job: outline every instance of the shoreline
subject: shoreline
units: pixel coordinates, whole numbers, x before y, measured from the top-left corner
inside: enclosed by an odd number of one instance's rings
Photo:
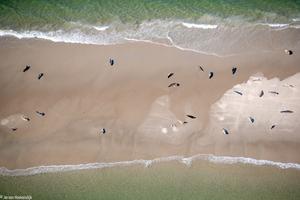
[[[282,169],[291,169],[300,170],[300,164],[296,163],[287,163],[277,162],[266,160],[258,160],[251,158],[237,157],[219,156],[200,154],[189,157],[179,156],[173,156],[158,158],[151,160],[140,160],[124,161],[120,161],[109,163],[90,163],[71,165],[58,165],[40,166],[36,166],[28,168],[22,169],[15,169],[11,170],[4,167],[0,167],[0,176],[31,176],[40,174],[51,173],[71,172],[72,171],[88,170],[101,169],[117,167],[125,167],[141,165],[148,168],[155,164],[170,162],[175,161],[188,167],[192,167],[193,162],[200,161],[207,161],[211,163],[216,165],[221,164],[230,165],[239,164],[259,166],[274,167]]]
[[[221,131],[212,129],[211,107],[235,86],[247,82],[251,76],[261,72],[266,78],[264,88],[276,77],[283,81],[300,72],[298,55],[290,57],[278,50],[268,53],[246,54],[220,58],[215,56],[180,50],[175,47],[166,47],[140,42],[109,46],[57,43],[41,40],[28,39],[0,38],[1,47],[0,52],[2,62],[0,68],[3,72],[0,78],[1,94],[0,118],[17,120],[19,115],[31,116],[30,123],[21,122],[17,132],[11,133],[10,127],[0,126],[0,165],[12,169],[24,168],[43,165],[58,165],[84,163],[109,163],[121,160],[151,159],[173,155],[196,155],[200,153],[222,156],[233,156],[250,157],[259,160],[271,160],[284,162],[299,163],[300,159],[297,153],[299,149],[299,141],[296,133],[299,127],[294,125],[292,134],[282,129],[273,136],[264,135],[265,130],[260,123],[257,128],[256,140],[233,131],[226,139]],[[185,114],[193,114],[198,118],[172,135],[165,135],[160,132],[161,127],[165,127],[177,120],[185,121]],[[175,81],[182,83],[181,87],[168,89],[167,85]],[[103,126],[109,131],[105,138],[96,131]],[[38,109],[46,112],[46,118],[40,118],[33,113]],[[238,75],[233,78],[230,73],[231,67],[238,65]],[[111,69],[107,62],[110,57],[116,58],[116,66]],[[215,72],[215,77],[210,81],[206,76],[206,70]],[[20,72],[26,64],[32,65],[32,69],[27,73]],[[40,72],[45,73],[45,77],[39,82],[34,76]],[[292,119],[295,125],[299,113],[295,112]],[[176,72],[170,81],[166,76],[171,72]],[[198,65],[204,66],[205,74],[198,70]],[[293,94],[298,98],[297,89]],[[290,104],[295,106],[296,111],[299,105]],[[241,130],[246,129],[243,123]],[[284,94],[288,89],[282,89]]]
[[[299,195],[299,170],[291,169],[283,170],[279,168],[262,166],[255,166],[239,164],[233,165],[214,164],[209,162],[195,162],[190,168],[175,161],[165,163],[158,163],[148,168],[140,165],[76,171],[40,174],[31,176],[19,176],[15,177],[7,176],[0,176],[0,181],[1,191],[5,196],[22,195],[29,195],[34,199],[92,199],[96,198],[105,199],[154,199],[161,199],[161,192],[167,191],[168,196],[164,195],[163,199],[199,199],[199,197],[207,199],[253,199],[253,193],[260,199],[298,199]],[[32,184],[23,184],[29,182]]]
[[[56,42],[79,44],[106,45],[121,45],[132,41],[143,42],[165,46],[175,47],[181,50],[186,50],[208,55],[213,55],[221,57],[236,56],[242,52],[250,54],[254,54],[260,51],[271,52],[275,49],[287,48],[292,49],[297,48],[298,44],[300,27],[299,22],[295,19],[285,23],[271,23],[260,21],[253,23],[246,20],[242,23],[243,20],[228,22],[221,21],[217,23],[209,24],[212,22],[204,23],[187,23],[184,19],[171,21],[165,20],[154,19],[150,21],[144,21],[137,25],[127,24],[129,26],[124,29],[124,24],[117,21],[110,24],[106,24],[99,27],[97,25],[85,24],[78,22],[71,22],[67,23],[70,28],[65,30],[64,28],[51,30],[45,30],[31,29],[27,30],[21,29],[0,29],[0,37],[14,37],[20,39],[38,39]],[[186,40],[181,35],[187,34],[194,40]],[[242,34],[242,38],[232,36],[242,32],[246,32]],[[214,39],[210,38],[209,35],[216,35]],[[290,34],[290,38],[285,36]],[[218,38],[223,38],[223,40],[218,40]],[[241,28],[238,32],[237,27]],[[198,34],[192,34],[196,31]],[[206,42],[198,42],[204,40]],[[248,37],[249,34],[253,36]]]

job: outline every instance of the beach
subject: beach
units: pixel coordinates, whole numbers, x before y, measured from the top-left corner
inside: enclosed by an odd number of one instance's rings
[[[57,43],[36,39],[19,39],[5,37],[0,39],[1,65],[1,138],[0,165],[9,169],[26,168],[35,166],[125,161],[140,159],[150,159],[175,155],[191,156],[198,154],[212,154],[222,156],[237,156],[276,161],[299,163],[299,107],[299,94],[297,86],[299,82],[299,56],[287,56],[282,49],[263,53],[241,54],[236,56],[222,57],[181,50],[176,48],[142,42],[134,42],[125,44],[104,46],[79,44]],[[234,86],[245,93],[243,96],[233,93]],[[172,82],[180,82],[180,87],[167,87]],[[287,114],[279,113],[283,109],[289,109],[295,112]],[[258,119],[252,124],[247,120],[250,115]],[[232,75],[231,70],[235,65],[238,69],[236,75]],[[270,90],[280,91],[280,95],[268,94]],[[21,72],[27,64],[32,68],[27,72]],[[228,129],[231,134],[223,135],[222,128]],[[116,63],[111,67],[108,61],[112,57]],[[214,77],[210,80],[207,74],[214,71]],[[45,112],[45,116],[36,115],[36,111]],[[265,90],[265,96],[259,97],[260,90]],[[22,115],[30,118],[29,122],[21,119]],[[101,134],[101,128],[106,128],[107,134]],[[36,79],[39,73],[45,74],[41,79]],[[191,119],[186,115],[194,115],[197,119]],[[272,123],[278,126],[274,129],[270,129]],[[174,73],[173,77],[167,78],[170,72]],[[262,79],[257,83],[251,79]],[[219,104],[228,105],[226,109]],[[225,118],[220,121],[219,114]],[[179,124],[186,120],[187,124]],[[204,71],[200,70],[199,66],[203,67]],[[18,128],[15,132],[11,128]],[[295,87],[284,86],[289,84]],[[234,101],[234,106],[229,104]]]
[[[145,1],[133,0],[121,1],[117,0],[71,1],[12,1],[0,1],[0,199],[211,199],[300,199],[300,155],[300,3],[294,0],[252,1],[203,0]]]

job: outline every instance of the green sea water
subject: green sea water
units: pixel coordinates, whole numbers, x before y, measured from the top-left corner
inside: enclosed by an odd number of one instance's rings
[[[101,24],[110,23],[114,21],[140,23],[145,20],[162,19],[187,19],[195,21],[207,19],[211,17],[226,18],[239,17],[251,21],[267,21],[271,23],[279,22],[283,23],[291,21],[291,19],[300,17],[300,0],[108,0],[70,0],[66,1],[56,0],[0,0],[0,29],[12,29],[16,30],[23,29],[54,28],[58,29],[65,26],[69,22],[79,22],[91,24]]]
[[[84,199],[102,199],[106,200],[113,199],[137,199],[141,200],[146,199],[160,199],[169,200],[186,199],[190,200],[197,199],[202,199],[213,200],[211,199],[242,200],[246,199],[253,200],[288,200],[292,199],[296,200],[300,198],[300,170],[282,169],[273,167],[238,164],[232,165],[215,164],[203,161],[193,163],[192,168],[173,162],[156,164],[148,168],[141,166],[118,167],[93,170],[87,170],[59,173],[39,174],[41,175],[14,177],[0,177],[0,195],[12,196],[16,195],[21,196],[31,195],[33,199],[71,199],[75,200]]]
[[[288,48],[294,48],[300,40],[300,0],[70,0],[66,1],[56,0],[0,0],[0,37],[37,38],[60,42],[104,45],[125,43],[129,41],[143,41],[159,43],[197,52],[223,56],[237,54],[244,50],[248,53],[260,51],[271,51],[275,49]]]

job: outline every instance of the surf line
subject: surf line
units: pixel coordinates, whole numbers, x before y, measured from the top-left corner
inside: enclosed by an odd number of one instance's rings
[[[270,166],[277,167],[283,169],[300,169],[300,164],[296,163],[288,163],[278,162],[267,160],[259,160],[252,158],[241,157],[221,156],[217,156],[210,154],[198,154],[190,157],[178,156],[173,156],[157,158],[150,160],[141,160],[121,161],[117,162],[97,163],[91,163],[71,165],[56,165],[42,166],[32,167],[24,169],[15,169],[11,170],[4,167],[0,167],[0,175],[5,176],[27,176],[46,173],[64,172],[71,171],[91,169],[98,169],[114,167],[122,167],[136,165],[144,165],[144,167],[149,167],[154,164],[157,163],[172,161],[177,161],[189,167],[191,166],[193,161],[200,160],[208,161],[212,163],[227,164],[246,164],[262,166]]]

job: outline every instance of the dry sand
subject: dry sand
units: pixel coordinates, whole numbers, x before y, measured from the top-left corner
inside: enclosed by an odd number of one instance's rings
[[[39,165],[84,163],[129,160],[142,158],[146,159],[170,155],[191,155],[201,153],[250,157],[287,162],[300,162],[299,152],[300,148],[300,91],[300,57],[296,55],[300,49],[294,49],[295,54],[291,56],[286,55],[283,50],[253,54],[245,54],[224,58],[183,51],[173,48],[143,43],[134,43],[106,46],[55,43],[41,40],[21,40],[10,38],[0,38],[0,165],[12,169]],[[294,113],[286,114],[279,113],[281,109],[293,109]],[[230,69],[234,66],[238,67],[237,75],[233,76]],[[173,82],[181,83],[179,87],[167,88]],[[109,58],[115,58],[115,66],[109,66]],[[223,135],[222,130],[223,126],[229,130],[229,135]],[[215,72],[213,79],[208,79],[209,70]],[[22,72],[25,65],[31,65],[30,71]],[[253,124],[247,119],[251,115],[256,119]],[[46,112],[45,116],[38,116],[35,111]],[[103,126],[107,130],[107,134],[99,134]],[[272,90],[279,91],[279,96],[267,92]],[[266,94],[262,97],[257,97],[262,89]],[[195,115],[196,119],[187,118],[186,114]],[[170,72],[175,72],[171,78],[166,78]],[[244,95],[240,96],[234,90],[242,91]],[[44,77],[37,79],[39,73],[44,73]],[[271,124],[277,124],[274,129],[270,130]],[[203,73],[199,68],[199,64],[205,69]],[[23,120],[22,117],[29,117],[30,121]],[[183,120],[189,123],[182,125]]]

